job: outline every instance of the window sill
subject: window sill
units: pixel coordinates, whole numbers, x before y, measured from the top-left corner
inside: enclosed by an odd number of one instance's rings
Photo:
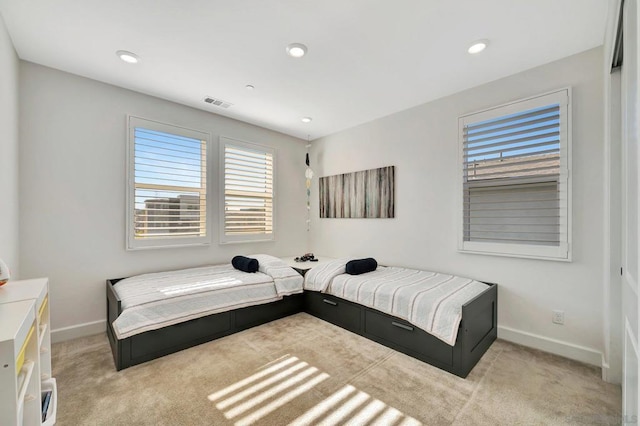
[[[175,242],[159,241],[151,243],[152,242],[148,242],[141,244],[139,243],[141,242],[133,243],[129,241],[126,247],[126,251],[135,251],[157,249],[170,249],[174,248],[197,247],[207,247],[211,246],[210,238],[205,239],[197,241],[185,241]]]
[[[219,245],[239,244],[246,243],[257,243],[276,242],[275,238],[264,238],[260,239],[258,238],[257,239],[253,239],[231,240],[221,241],[220,240]]]
[[[458,249],[459,253],[475,254],[504,257],[531,259],[564,262],[571,263],[571,252],[565,247],[555,247],[516,245],[509,245],[492,243],[464,242]]]

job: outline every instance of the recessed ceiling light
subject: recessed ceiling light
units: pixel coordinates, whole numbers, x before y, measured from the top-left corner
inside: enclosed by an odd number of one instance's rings
[[[472,43],[472,44],[468,49],[468,53],[472,54],[476,54],[481,52],[487,48],[488,44],[488,40],[479,40]]]
[[[120,50],[116,52],[116,54],[119,58],[125,62],[134,64],[139,62],[139,57],[135,54],[131,52],[122,50]]]
[[[249,91],[252,91],[256,88],[252,85],[249,84],[244,87]]]
[[[303,117],[302,116],[301,121],[305,123],[309,123],[313,120],[312,119],[311,117]]]
[[[295,58],[299,58],[303,57],[306,53],[307,52],[307,48],[304,44],[296,43],[291,43],[293,44],[289,44],[286,48],[286,51],[288,55]]]

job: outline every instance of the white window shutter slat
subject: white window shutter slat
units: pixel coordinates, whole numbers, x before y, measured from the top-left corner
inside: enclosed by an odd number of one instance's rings
[[[207,204],[207,164],[208,134],[159,123],[130,116],[129,131],[130,158],[129,181],[131,186],[129,200],[129,211],[130,222],[128,242],[130,249],[208,243]]]
[[[562,257],[561,249],[568,246],[567,216],[568,212],[567,133],[567,105],[555,93],[549,95],[549,104],[544,103],[545,95],[536,100],[537,105],[517,111],[517,102],[504,107],[505,114],[500,114],[501,108],[464,117],[461,126],[462,188],[463,192],[462,215],[462,249],[473,247],[472,251],[482,251],[483,243],[493,255],[501,250],[510,255],[515,253],[508,248],[498,249],[508,244],[526,254],[526,246],[547,247],[560,253],[557,257]],[[540,248],[530,252],[542,253]]]
[[[269,148],[225,139],[222,152],[223,158],[223,179],[224,201],[221,239],[225,242],[261,240],[268,239],[273,239],[273,232],[274,184],[273,179],[274,151]]]

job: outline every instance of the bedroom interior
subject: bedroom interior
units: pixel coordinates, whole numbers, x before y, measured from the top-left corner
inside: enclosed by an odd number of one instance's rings
[[[0,277],[12,270],[0,293],[0,367],[0,423],[15,424],[606,424],[637,423],[640,390],[638,380],[638,89],[638,0],[475,1],[347,2],[193,2],[190,7],[162,2],[30,2],[0,0],[0,231]],[[173,302],[202,306],[200,311],[178,311]],[[144,322],[123,332],[122,324],[137,315]],[[233,261],[237,254],[259,259],[256,265]],[[293,260],[312,251],[315,262]]]

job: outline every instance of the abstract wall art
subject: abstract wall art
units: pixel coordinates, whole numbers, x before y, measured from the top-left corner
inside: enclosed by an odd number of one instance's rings
[[[323,177],[319,178],[320,218],[395,218],[395,174],[394,165],[381,168]]]

